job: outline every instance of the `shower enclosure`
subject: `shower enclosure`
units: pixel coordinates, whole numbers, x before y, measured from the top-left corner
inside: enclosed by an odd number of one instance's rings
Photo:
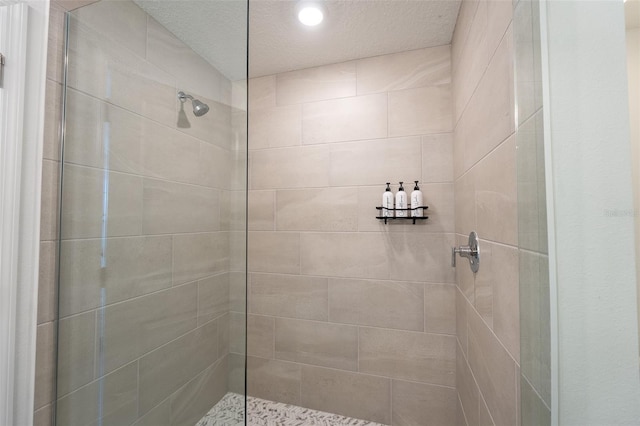
[[[64,120],[61,197],[56,418],[58,425],[195,425],[227,394],[226,405],[209,415],[224,418],[225,424],[244,424],[245,352],[247,116],[246,112],[247,2],[190,1],[188,7],[198,7],[207,23],[229,29],[223,40],[195,33],[189,23],[179,21],[182,2],[136,1],[102,1],[79,8],[67,15]],[[229,22],[216,22],[217,15]]]

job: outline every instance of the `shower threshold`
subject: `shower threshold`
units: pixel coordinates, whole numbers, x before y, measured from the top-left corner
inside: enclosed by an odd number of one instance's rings
[[[381,424],[301,407],[275,402],[253,397],[247,397],[247,404],[248,426],[386,426]],[[227,393],[195,426],[239,426],[244,424],[244,396],[234,393]]]

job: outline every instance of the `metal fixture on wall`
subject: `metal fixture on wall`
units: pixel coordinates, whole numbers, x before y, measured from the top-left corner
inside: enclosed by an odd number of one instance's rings
[[[468,246],[452,247],[451,260],[452,267],[456,267],[456,254],[469,259],[471,271],[475,273],[479,271],[480,257],[480,253],[479,240],[476,232],[472,231],[469,235]]]
[[[187,94],[181,90],[178,94],[178,99],[184,104],[188,98],[192,101],[193,112],[196,117],[200,117],[206,114],[209,110],[209,106],[206,104],[195,98],[191,95]]]

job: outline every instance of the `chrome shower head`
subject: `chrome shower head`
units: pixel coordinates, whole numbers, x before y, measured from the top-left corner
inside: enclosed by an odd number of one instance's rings
[[[206,114],[209,110],[209,106],[194,97],[181,91],[178,94],[178,98],[183,104],[188,99],[192,101],[193,112],[196,117],[200,117]]]

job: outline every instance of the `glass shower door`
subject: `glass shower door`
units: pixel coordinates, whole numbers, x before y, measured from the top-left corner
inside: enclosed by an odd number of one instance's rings
[[[58,425],[211,425],[224,418],[223,424],[244,424],[245,389],[246,199],[246,3],[207,1],[158,2],[102,1],[80,8],[68,15],[60,229],[59,299],[56,418]],[[194,11],[211,16],[228,16],[241,24],[222,41],[239,46],[230,57],[215,56],[221,50],[211,43],[211,51],[194,52],[197,32],[200,37],[214,37],[195,22],[192,30],[179,33],[180,26]]]

